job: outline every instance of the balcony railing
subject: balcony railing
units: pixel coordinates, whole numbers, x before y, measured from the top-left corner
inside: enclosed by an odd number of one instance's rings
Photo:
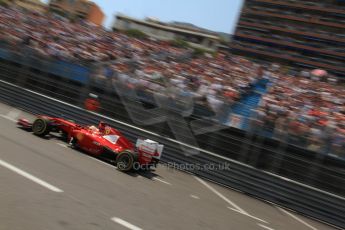
[[[260,51],[260,47],[261,46],[253,46],[253,44],[238,44],[234,43],[229,45],[231,48],[236,49],[243,51],[248,52],[259,54],[273,58],[277,58],[293,62],[297,62],[306,64],[314,66],[320,68],[322,68],[333,71],[337,71],[341,72],[345,74],[345,67],[340,67],[336,65],[322,63],[321,61],[319,62],[312,61],[308,60],[305,59],[307,58],[302,58],[302,55],[300,54],[293,55],[288,53],[276,52],[275,53],[273,49],[271,50],[265,49],[264,45]],[[258,47],[259,49],[254,49]]]
[[[333,41],[345,43],[345,37],[343,38],[336,36],[338,35],[333,34],[333,36],[325,34],[316,33],[312,32],[302,31],[302,29],[298,28],[287,27],[285,28],[279,27],[272,25],[264,25],[260,23],[262,22],[247,22],[242,20],[238,23],[241,25],[250,26],[254,28],[261,28],[279,31],[292,33],[295,34],[304,35],[319,38],[331,41]]]
[[[301,45],[297,43],[284,41],[285,40],[280,40],[267,38],[259,37],[261,36],[250,35],[242,33],[236,33],[235,36],[236,36],[253,39],[272,43],[277,44],[285,45],[287,46],[294,47],[307,50],[328,54],[341,57],[345,57],[345,53],[340,53],[333,51],[322,49],[311,47],[307,45]]]
[[[277,5],[286,6],[297,8],[306,9],[318,11],[334,13],[345,14],[345,9],[340,9],[332,8],[329,6],[325,7],[322,3],[315,3],[311,4],[307,5],[308,3],[305,1],[294,2],[293,3],[284,1],[274,0],[251,0],[257,2],[268,3],[273,5]]]
[[[345,24],[334,23],[332,22],[327,22],[323,21],[320,19],[313,17],[310,15],[305,14],[304,16],[306,16],[304,18],[296,16],[295,14],[290,15],[279,14],[279,12],[274,13],[262,11],[253,10],[249,9],[246,9],[242,12],[245,14],[257,15],[262,16],[266,16],[279,18],[297,21],[308,23],[317,24],[321,25],[334,27],[338,28],[345,29]],[[285,14],[289,13],[287,12],[285,12]]]

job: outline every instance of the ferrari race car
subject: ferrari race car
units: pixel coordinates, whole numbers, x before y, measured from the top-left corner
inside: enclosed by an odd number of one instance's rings
[[[59,118],[44,116],[38,116],[32,124],[26,119],[19,119],[17,123],[20,127],[30,130],[36,135],[42,137],[52,132],[60,133],[63,138],[68,141],[71,148],[80,149],[94,156],[109,160],[117,166],[118,170],[126,172],[135,169],[146,169],[157,165],[161,157],[163,149],[163,146],[157,142],[147,139],[138,139],[135,145],[133,144],[117,130],[102,122],[99,123],[98,127],[92,126],[85,126],[79,125],[71,121]]]

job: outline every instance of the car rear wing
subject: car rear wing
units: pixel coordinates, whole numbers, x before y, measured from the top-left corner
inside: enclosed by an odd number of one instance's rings
[[[148,139],[146,139],[138,138],[136,144],[137,149],[142,152],[152,155],[152,157],[156,159],[160,159],[163,151],[164,145],[158,143],[158,142]]]

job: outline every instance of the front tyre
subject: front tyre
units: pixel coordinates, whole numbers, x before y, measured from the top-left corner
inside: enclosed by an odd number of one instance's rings
[[[119,171],[126,172],[127,172],[133,169],[134,163],[136,162],[136,158],[134,154],[131,152],[126,150],[118,154],[116,158],[116,165]]]
[[[33,122],[32,129],[33,133],[38,136],[42,136],[42,137],[48,134],[49,134],[50,130],[49,124],[49,120],[47,119],[42,118],[38,118]]]
[[[68,142],[68,136],[69,136],[67,132],[63,131],[60,131],[61,135],[61,140],[62,140],[66,142]]]

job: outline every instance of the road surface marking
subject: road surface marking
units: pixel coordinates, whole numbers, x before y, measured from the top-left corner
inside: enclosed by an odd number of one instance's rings
[[[17,120],[12,118],[13,117],[9,117],[6,115],[1,114],[0,116],[3,118],[4,118],[13,122],[17,122]]]
[[[65,148],[68,148],[68,146],[64,144],[60,143],[55,143],[58,145]]]
[[[16,167],[0,159],[0,165],[1,165],[6,168],[28,179],[44,187],[54,192],[62,192],[64,191],[60,189],[38,178]]]
[[[257,225],[265,229],[270,230],[274,230],[274,229],[266,226],[258,223]]]
[[[242,209],[237,205],[233,202],[227,198],[222,194],[208,184],[206,182],[199,178],[195,176],[193,177],[197,180],[211,191],[221,198],[222,199],[232,206],[237,209],[237,211],[241,212],[241,213],[249,215],[248,214],[248,213]]]
[[[18,118],[21,113],[21,111],[16,109],[12,109],[14,110],[10,110],[6,116],[11,118],[15,120]]]
[[[287,211],[279,207],[276,208],[290,216],[299,222],[305,225],[311,229],[314,230],[318,230],[318,229],[312,226],[304,221],[298,217]]]
[[[237,212],[251,218],[267,224],[268,224],[268,222],[264,220],[257,217],[251,215],[247,213],[240,212],[239,210],[229,207],[227,207],[231,210]]]
[[[21,111],[16,109],[13,109],[9,111],[6,115],[2,114],[0,116],[4,118],[13,122],[17,122],[17,120],[19,116],[21,113]]]
[[[170,185],[172,184],[161,179],[154,177],[153,180],[158,181],[165,184]]]
[[[196,199],[200,199],[198,196],[194,195],[190,195],[190,197]]]
[[[122,219],[115,217],[111,219],[113,221],[131,230],[142,230],[142,228],[140,228]]]

